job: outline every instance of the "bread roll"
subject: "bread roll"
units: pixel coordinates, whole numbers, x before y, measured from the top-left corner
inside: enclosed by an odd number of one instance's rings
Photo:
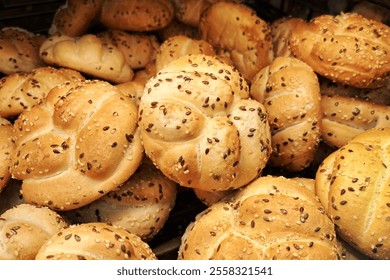
[[[199,54],[183,56],[173,61],[164,68],[146,84],[139,108],[139,125],[146,154],[167,177],[183,186],[211,191],[221,191],[240,187],[248,183],[260,174],[267,162],[271,151],[270,130],[264,106],[258,102],[249,98],[249,91],[246,82],[237,70],[214,57]]]
[[[67,0],[64,4],[59,7],[55,13],[50,27],[48,31],[49,35],[61,34],[66,35],[71,37],[75,37],[80,36],[86,33],[93,24],[96,23],[98,17],[100,13],[101,7],[104,0],[85,0],[81,1],[77,0]]]
[[[268,165],[272,166],[281,167],[289,171],[300,171],[307,167],[313,160],[316,149],[320,141],[321,133],[321,127],[320,127],[322,115],[320,102],[321,98],[317,76],[309,66],[300,60],[290,57],[278,57],[269,65],[257,73],[252,81],[250,92],[252,97],[262,103],[267,111],[269,122],[271,127],[273,152]]]
[[[167,26],[172,20],[174,16],[174,8],[172,2],[169,0],[160,0],[156,1],[148,0],[105,0],[103,3],[102,9],[100,17],[100,22],[105,26],[109,28],[130,31],[136,31],[140,32],[147,31],[154,31],[159,30]]]
[[[272,40],[274,57],[285,56],[292,56],[289,45],[290,36],[292,31],[296,25],[304,21],[302,18],[290,17],[282,17],[284,18],[279,18],[274,21],[270,24]]]
[[[390,27],[376,21],[368,19],[354,13],[343,13],[337,16],[323,15],[313,18],[310,22],[298,24],[293,30],[290,37],[290,49],[294,56],[305,62],[313,68],[315,72],[335,82],[361,88],[370,88],[383,86],[388,78],[390,70]]]
[[[21,72],[29,72],[36,68],[44,65],[40,57],[39,52],[40,45],[41,45],[43,36],[30,32],[25,29],[17,27],[5,27],[0,30],[0,72],[7,75],[12,73]]]
[[[321,101],[321,105],[323,113],[323,117],[321,121],[322,127],[322,140],[328,144],[339,148],[345,145],[351,139],[357,135],[371,128],[381,128],[390,127],[390,106],[385,106],[360,99],[351,97],[336,95],[331,96],[322,96]]]
[[[325,210],[336,225],[338,236],[365,255],[375,259],[390,259],[390,241],[389,237],[390,229],[390,207],[388,195],[390,191],[390,181],[388,169],[390,154],[390,128],[378,129],[373,128],[351,139],[347,144],[330,155],[323,161],[316,174],[315,190]]]
[[[0,217],[0,259],[5,260],[33,260],[41,247],[50,237],[54,235],[63,228],[68,225],[58,213],[46,207],[39,207],[28,204],[20,204],[4,212]]]
[[[156,258],[150,247],[137,236],[121,228],[104,223],[84,223],[86,224],[70,225],[51,237],[40,249],[36,256],[36,260],[155,260]]]
[[[266,22],[257,16],[254,10],[242,4],[223,2],[217,2],[210,6],[202,15],[199,25],[199,29],[201,34],[201,38],[207,41],[217,49],[222,49],[229,52],[234,65],[249,83],[255,74],[271,62],[273,58],[272,49],[272,41],[270,27]]]
[[[99,34],[98,35],[109,43],[115,45],[124,55],[126,61],[129,66],[134,70],[141,69],[145,68],[147,64],[151,63],[155,58],[160,45],[157,39],[157,37],[151,34],[131,33],[123,31],[117,30],[106,30]]]
[[[13,177],[23,181],[22,188],[24,199],[28,202],[33,204],[44,205],[56,210],[69,210],[81,207],[101,197],[127,180],[137,169],[143,156],[143,150],[137,124],[137,107],[129,98],[120,93],[118,89],[106,82],[95,80],[89,80],[78,82],[70,82],[53,88],[46,97],[46,101],[23,112],[14,123],[14,140],[17,147],[11,157],[11,164],[10,171]]]
[[[320,80],[320,90],[322,95],[339,95],[351,97],[359,98],[375,103],[383,105],[390,106],[390,79],[388,79],[385,85],[381,87],[373,89],[362,89],[336,83],[324,78],[320,77],[319,82]]]
[[[21,113],[28,108],[41,102],[52,88],[69,80],[84,80],[85,78],[77,71],[71,69],[63,68],[58,69],[53,67],[46,66],[37,68],[27,73],[14,73],[4,77],[0,81],[0,116],[7,118],[17,117]]]
[[[134,80],[128,82],[115,85],[117,89],[119,89],[122,93],[123,94],[131,98],[135,105],[138,107],[140,102],[141,97],[142,97],[145,85],[143,81],[138,80],[134,79]]]
[[[196,216],[196,220],[189,225],[182,237],[178,258],[182,260],[195,259],[223,259],[238,260],[263,259],[267,260],[288,259],[339,259],[338,250],[334,226],[314,194],[308,189],[292,179],[288,179],[284,177],[266,176],[257,179],[238,191],[232,196],[214,204]]]
[[[101,198],[81,208],[66,213],[66,215],[74,223],[104,222],[127,229],[131,233],[135,234],[145,241],[151,240],[160,230],[164,225],[175,203],[176,197],[176,184],[167,178],[145,157],[143,162],[132,176],[118,188],[108,193]]]
[[[0,136],[1,134],[0,141],[0,194],[3,189],[11,178],[11,173],[10,175],[9,169],[11,162],[11,155],[15,149],[15,145],[12,140],[13,132],[13,126],[11,122],[4,118],[0,117]]]
[[[92,34],[86,34],[79,37],[72,37],[65,35],[54,35],[50,37],[41,45],[40,52],[41,59],[47,64],[76,70],[90,76],[108,81],[112,83],[124,83],[132,80],[134,73],[129,64],[128,65],[122,52],[115,46],[106,42]]]
[[[200,34],[198,28],[185,24],[174,18],[170,23],[169,25],[164,28],[157,31],[157,35],[161,42],[162,42],[173,36],[181,35],[195,39],[200,39]]]
[[[203,204],[207,205],[205,206],[210,206],[215,203],[219,201],[225,197],[233,192],[233,190],[219,191],[208,191],[200,189],[193,189],[195,194],[197,198],[201,200]]]
[[[160,70],[172,61],[182,56],[190,54],[202,54],[212,56],[216,55],[212,45],[206,41],[201,39],[193,39],[189,37],[181,35],[177,35],[169,38],[163,42],[158,50],[156,57],[156,71]]]

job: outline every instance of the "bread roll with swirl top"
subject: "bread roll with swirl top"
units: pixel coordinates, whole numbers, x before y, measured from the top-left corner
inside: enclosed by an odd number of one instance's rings
[[[249,83],[255,74],[272,61],[273,57],[271,32],[268,23],[257,16],[254,10],[242,4],[220,1],[213,4],[202,14],[199,25],[199,29],[201,34],[201,38],[213,45],[215,49],[221,49],[227,51],[230,55],[233,64],[240,72]]]
[[[36,68],[30,72],[22,73],[15,73],[7,75],[0,80],[0,116],[8,118],[16,117],[22,112],[32,106],[41,102],[47,95],[50,90],[56,86],[70,80],[84,80],[85,78],[77,71],[66,68],[57,68],[47,66]]]
[[[38,67],[45,66],[39,55],[39,50],[40,46],[45,39],[45,37],[41,35],[33,33],[25,29],[17,27],[3,27],[0,32],[0,72],[7,75],[12,73],[23,72],[29,72]]]
[[[339,257],[334,226],[313,192],[295,180],[274,176],[264,176],[258,178],[229,197],[216,203],[197,215],[195,221],[190,224],[183,235],[178,258],[186,260],[191,259],[228,259],[232,260],[267,259],[338,259]]]
[[[82,223],[84,224],[70,225],[51,237],[40,249],[36,256],[36,260],[156,260],[156,257],[147,243],[143,242],[139,237],[129,232],[122,228],[103,223]]]
[[[252,81],[250,92],[252,97],[262,103],[266,109],[271,127],[273,152],[269,161],[269,165],[283,168],[290,171],[300,171],[307,167],[313,161],[315,153],[321,137],[321,119],[322,117],[320,99],[321,100],[319,85],[317,77],[313,70],[305,63],[293,57],[277,57],[271,64],[258,72]]]
[[[167,177],[183,186],[208,190],[224,190],[241,187],[259,175],[267,163],[270,153],[270,129],[263,105],[256,101],[249,98],[248,85],[238,71],[215,57],[199,54],[183,56],[173,61],[165,67],[155,76],[147,82],[139,107],[139,125],[146,154]]]
[[[54,211],[46,207],[39,207],[29,204],[23,203],[6,210],[0,217],[0,259],[7,260],[33,260],[41,247],[49,238],[68,225],[61,216]]]
[[[25,111],[19,116],[14,125],[14,139],[16,146],[15,150],[11,157],[10,171],[13,177],[23,181],[22,190],[24,198],[27,202],[40,205],[44,205],[56,210],[69,210],[81,207],[101,197],[127,180],[137,169],[143,157],[143,149],[140,138],[137,123],[137,108],[130,98],[124,95],[114,86],[106,82],[98,80],[86,80],[69,82],[56,87],[50,91],[44,102]]]
[[[346,144],[325,158],[318,169],[315,179],[315,190],[325,210],[335,224],[338,236],[362,253],[374,259],[390,259],[390,205],[389,201],[390,185],[389,167],[390,163],[390,127],[381,129],[373,128],[357,135]]]
[[[291,34],[290,39],[290,49],[294,56],[305,62],[313,68],[315,72],[335,82],[361,88],[373,88],[382,86],[385,84],[390,72],[390,27],[380,22],[368,19],[360,15],[353,13],[343,13],[335,16],[329,15],[322,15],[314,18],[309,22],[302,22],[296,25]]]

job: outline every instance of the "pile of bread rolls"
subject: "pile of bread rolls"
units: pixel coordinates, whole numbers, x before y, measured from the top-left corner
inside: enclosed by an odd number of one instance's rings
[[[193,191],[193,201],[186,202],[190,207],[198,201],[205,205],[181,231],[171,233],[169,245],[179,259],[390,259],[390,61],[390,26],[353,12],[318,15],[310,20],[294,17],[278,18],[271,22],[263,20],[246,1],[141,0],[68,0],[56,12],[46,35],[35,34],[17,27],[7,27],[0,31],[0,224],[0,259],[31,259],[48,260],[81,259],[164,259],[151,244],[164,230],[172,215],[181,215],[176,206],[182,192]]]

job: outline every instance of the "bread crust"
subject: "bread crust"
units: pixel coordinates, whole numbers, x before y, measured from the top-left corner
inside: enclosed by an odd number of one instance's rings
[[[159,1],[151,0],[105,0],[103,3],[102,10],[100,16],[100,21],[105,27],[122,30],[142,32],[147,31],[154,31],[159,30],[167,26],[171,22],[174,17],[174,6],[170,0],[157,0]]]
[[[335,232],[333,223],[326,214],[313,192],[294,180],[283,177],[269,176],[262,176],[223,200],[214,204],[197,215],[196,219],[185,230],[179,250],[179,259],[228,259],[232,260],[267,259],[339,259]]]
[[[321,121],[322,115],[320,102],[321,98],[318,80],[316,75],[312,69],[305,63],[293,57],[277,57],[271,64],[257,73],[252,81],[250,91],[251,97],[262,103],[266,109],[271,127],[273,152],[269,161],[269,165],[283,168],[290,171],[300,171],[307,167],[313,161],[315,153],[321,137]]]
[[[328,156],[321,164],[316,174],[315,181],[315,190],[325,210],[336,226],[338,236],[362,253],[372,258],[385,260],[390,258],[389,222],[390,210],[387,194],[389,193],[390,179],[388,171],[390,144],[390,127],[380,129],[373,128],[356,136],[345,145]]]
[[[56,210],[69,210],[81,207],[97,199],[117,187],[125,181],[135,172],[143,157],[143,150],[137,124],[137,107],[132,101],[113,86],[106,82],[95,80],[89,80],[78,82],[69,82],[54,88],[47,97],[45,102],[22,113],[14,123],[14,140],[17,147],[12,155],[10,171],[13,177],[23,181],[22,190],[24,198],[27,202],[40,205],[44,205]]]
[[[304,22],[296,25],[291,34],[290,41],[290,49],[294,56],[305,62],[313,68],[315,72],[335,82],[361,88],[373,88],[383,86],[388,78],[390,70],[390,28],[384,24],[364,17],[355,13],[343,13],[337,16],[323,15],[314,18],[309,22]]]
[[[321,105],[323,113],[322,124],[322,140],[328,144],[339,148],[347,144],[349,140],[361,133],[372,128],[381,128],[390,127],[390,107],[388,106],[378,104],[357,98],[337,95],[327,96],[323,95],[321,99]]]
[[[208,190],[224,190],[241,187],[259,175],[267,163],[270,152],[270,132],[267,118],[263,105],[256,101],[249,99],[248,85],[236,69],[212,56],[199,54],[183,56],[173,61],[164,68],[146,84],[139,108],[141,134],[146,154],[167,177],[183,186]]]
[[[268,23],[258,17],[254,11],[247,6],[241,4],[221,1],[223,2],[217,2],[210,6],[202,15],[199,25],[199,29],[201,34],[201,38],[207,41],[217,49],[221,49],[229,52],[232,62],[249,83],[255,74],[272,61],[273,57],[271,32]]]
[[[53,235],[68,225],[60,215],[54,211],[46,207],[38,207],[30,204],[23,203],[6,210],[0,217],[0,259],[7,260],[34,260],[36,255],[43,244]]]
[[[11,178],[11,173],[10,175],[9,169],[11,162],[11,155],[15,149],[15,145],[12,140],[13,134],[13,126],[11,122],[4,118],[0,117],[0,136],[1,134],[0,141],[0,194],[4,188],[7,184]]]
[[[15,73],[7,75],[0,80],[0,116],[7,118],[11,118],[16,117],[25,110],[43,101],[43,100],[51,89],[67,81],[74,80],[83,80],[85,79],[82,74],[74,70],[66,68],[56,68],[48,66],[36,68],[30,72],[24,73]]]
[[[72,37],[65,35],[54,35],[48,38],[40,47],[40,55],[43,61],[49,65],[73,69],[78,71],[86,75],[108,81],[112,83],[123,83],[133,80],[134,72],[126,61],[124,55],[116,46],[103,41],[103,40],[92,34],[86,34],[79,37]]]
[[[85,223],[81,224],[73,225],[63,229],[49,239],[40,249],[36,256],[36,260],[156,260],[156,257],[150,248],[147,243],[143,242],[139,237],[129,232],[122,228],[103,223]]]

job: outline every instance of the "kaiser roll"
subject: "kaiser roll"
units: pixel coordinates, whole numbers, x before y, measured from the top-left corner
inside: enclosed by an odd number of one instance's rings
[[[321,98],[319,84],[317,77],[313,70],[307,64],[293,57],[278,57],[270,64],[257,73],[252,81],[250,92],[252,97],[263,104],[267,112],[269,121],[271,127],[273,152],[269,161],[269,165],[283,168],[290,171],[300,171],[307,167],[313,160],[321,135],[321,127],[320,127],[322,115],[320,102]]]
[[[228,259],[232,260],[269,259],[288,259],[292,260],[305,259],[339,259],[335,228],[334,225],[327,215],[314,193],[294,180],[279,176],[264,176],[257,179],[225,199],[216,203],[197,215],[195,221],[190,224],[183,235],[178,258],[183,260],[194,259]]]
[[[374,259],[390,259],[390,202],[389,198],[390,190],[389,162],[390,154],[390,128],[377,129],[373,128],[357,135],[344,146],[332,153],[323,161],[316,174],[316,192],[326,212],[335,224],[338,235],[340,237],[362,253]]]
[[[44,205],[56,210],[69,210],[81,207],[99,198],[117,187],[128,179],[138,167],[143,156],[143,150],[137,124],[137,108],[132,101],[113,86],[106,82],[97,80],[78,81],[70,82],[53,88],[46,97],[46,101],[23,112],[14,123],[14,139],[16,146],[15,150],[11,157],[10,171],[13,177],[23,181],[22,190],[24,198],[27,202],[40,205]]]
[[[58,213],[46,207],[39,207],[23,203],[7,210],[0,217],[0,259],[7,260],[23,260],[27,259],[31,260],[35,259],[36,254],[41,247],[49,238],[68,225]]]
[[[155,260],[156,257],[147,243],[143,242],[139,237],[129,232],[122,228],[103,223],[85,223],[83,224],[71,225],[59,231],[43,244],[36,256],[36,260]]]
[[[155,76],[150,79],[146,85],[139,107],[139,125],[146,154],[167,177],[183,186],[208,190],[219,191],[241,187],[249,182],[259,175],[267,163],[271,149],[270,130],[266,114],[263,105],[256,101],[249,98],[249,91],[246,82],[237,70],[212,56],[199,54],[183,56],[173,61],[165,67]]]

